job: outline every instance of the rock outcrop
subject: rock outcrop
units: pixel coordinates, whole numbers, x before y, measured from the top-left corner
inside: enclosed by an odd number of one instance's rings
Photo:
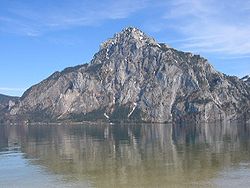
[[[250,98],[250,90],[248,85],[243,81],[236,77],[228,76],[217,71],[210,65],[206,59],[198,55],[183,52],[176,50],[165,44],[158,43],[152,38],[148,36],[138,29],[129,27],[125,29],[113,37],[102,44],[99,51],[94,56],[92,60],[89,64],[80,65],[75,67],[67,68],[61,72],[56,72],[48,78],[27,90],[20,99],[19,103],[11,108],[9,112],[9,117],[20,119],[34,121],[61,121],[65,120],[84,121],[94,121],[98,120],[105,121],[132,121],[155,122],[184,121],[192,120],[199,121],[208,121],[244,118],[249,120]]]

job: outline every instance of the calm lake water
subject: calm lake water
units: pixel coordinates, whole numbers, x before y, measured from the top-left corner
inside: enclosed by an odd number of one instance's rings
[[[201,124],[198,128],[191,125],[179,126],[168,124],[108,124],[92,125],[87,124],[83,125],[58,125],[0,126],[0,187],[76,187],[159,187],[250,187],[250,125],[237,125]]]

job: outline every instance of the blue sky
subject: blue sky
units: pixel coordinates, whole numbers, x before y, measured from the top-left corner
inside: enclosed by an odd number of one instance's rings
[[[241,77],[250,73],[250,0],[163,0],[104,0],[100,1],[94,0],[42,0],[38,1],[30,0],[0,0],[0,93],[19,96],[28,88],[44,79],[57,70],[61,70],[67,67],[89,62],[92,58],[94,53],[98,51],[100,43],[113,36],[113,34],[120,31],[124,28],[130,26],[135,26],[142,30],[149,35],[154,37],[157,41],[166,43],[179,50],[188,51],[204,56],[218,70],[227,74],[234,75]]]

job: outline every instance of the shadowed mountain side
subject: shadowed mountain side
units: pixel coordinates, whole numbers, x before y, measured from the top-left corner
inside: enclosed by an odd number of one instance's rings
[[[18,103],[19,99],[19,97],[14,97],[1,94],[0,95],[0,123],[6,120],[6,119],[3,118],[6,116],[6,112],[8,114],[10,109]]]

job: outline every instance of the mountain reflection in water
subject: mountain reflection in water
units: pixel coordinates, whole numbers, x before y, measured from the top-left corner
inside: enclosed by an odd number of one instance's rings
[[[27,160],[30,167],[37,166],[44,168],[44,173],[48,173],[51,176],[56,175],[63,176],[63,182],[68,183],[76,183],[80,185],[84,184],[88,187],[172,187],[189,187],[197,186],[212,187],[220,185],[227,186],[234,185],[249,186],[249,180],[244,182],[240,181],[241,177],[237,173],[235,182],[231,182],[228,173],[236,169],[240,171],[244,170],[245,181],[250,178],[250,126],[233,124],[229,125],[211,124],[202,124],[198,126],[186,125],[179,126],[168,124],[116,124],[112,125],[106,124],[94,125],[86,124],[84,125],[59,125],[5,126],[0,126],[0,166],[3,154],[7,151],[14,150],[18,153],[24,154],[21,160]],[[0,176],[0,181],[4,180]],[[228,177],[230,181],[225,181]]]

